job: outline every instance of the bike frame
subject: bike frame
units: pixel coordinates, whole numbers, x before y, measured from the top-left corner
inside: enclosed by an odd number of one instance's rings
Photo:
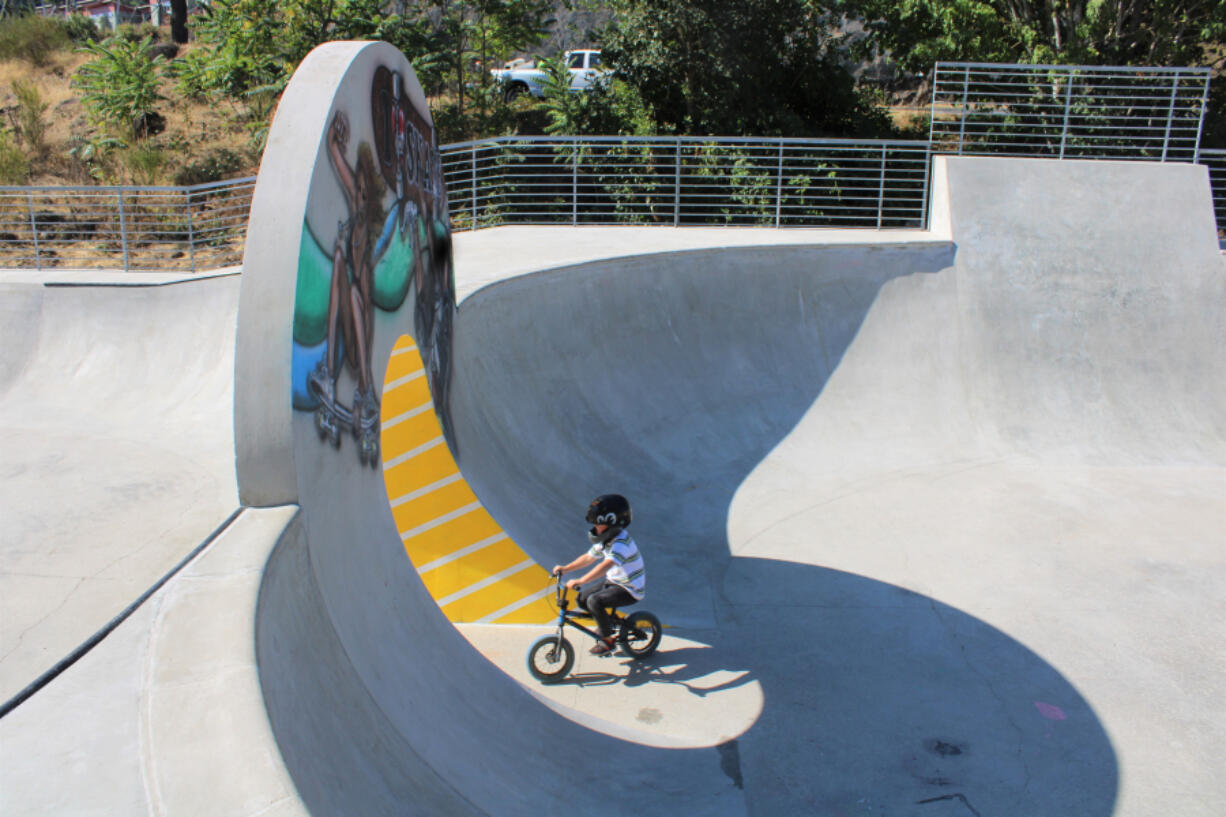
[[[560,640],[564,629],[567,625],[583,632],[595,640],[602,640],[602,636],[596,631],[578,623],[575,619],[591,617],[588,611],[577,608],[573,611],[569,607],[569,591],[558,576],[555,590],[559,612],[557,628],[557,635]],[[617,629],[619,632],[625,618],[614,608],[612,614]]]

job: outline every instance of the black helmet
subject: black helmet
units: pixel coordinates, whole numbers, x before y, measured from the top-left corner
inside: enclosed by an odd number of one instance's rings
[[[602,524],[607,525],[613,528],[625,528],[629,526],[632,520],[632,512],[630,504],[626,498],[618,494],[606,494],[598,497],[592,501],[588,508],[585,519],[591,525]]]

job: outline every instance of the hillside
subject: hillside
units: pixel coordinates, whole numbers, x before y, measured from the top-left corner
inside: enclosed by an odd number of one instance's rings
[[[204,181],[211,175],[222,179],[253,174],[258,166],[258,152],[254,151],[247,125],[250,118],[248,112],[232,105],[198,103],[183,99],[163,82],[163,100],[156,108],[165,119],[165,130],[128,150],[90,148],[90,140],[96,141],[103,135],[90,123],[79,92],[70,82],[74,73],[89,57],[69,48],[51,52],[46,65],[36,68],[24,59],[0,60],[0,114],[15,143],[30,162],[25,181],[13,177],[0,179],[0,183],[37,185],[106,184],[158,185]],[[30,138],[20,124],[24,108],[14,86],[21,82],[32,84],[43,106],[41,138]],[[189,44],[179,52],[184,54],[194,46]],[[9,166],[0,160],[0,169]]]

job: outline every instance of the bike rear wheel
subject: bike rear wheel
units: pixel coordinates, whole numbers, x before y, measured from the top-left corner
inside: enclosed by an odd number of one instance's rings
[[[527,656],[527,667],[532,676],[544,683],[555,683],[568,675],[574,665],[575,655],[573,647],[567,640],[556,635],[548,635],[540,638],[532,644]]]
[[[636,611],[626,615],[620,629],[618,638],[624,650],[636,659],[643,658],[652,654],[659,646],[662,636],[662,626],[659,620],[654,614],[647,611]]]

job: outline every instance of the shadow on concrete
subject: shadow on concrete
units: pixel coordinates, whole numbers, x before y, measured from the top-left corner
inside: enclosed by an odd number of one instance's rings
[[[649,560],[649,600],[645,605],[669,624],[701,632],[711,648],[662,653],[621,675],[588,672],[569,681],[580,686],[621,683],[649,690],[653,683],[690,683],[719,669],[743,673],[733,683],[760,682],[765,701],[758,723],[734,741],[736,774],[752,813],[940,813],[964,807],[980,813],[1112,815],[1119,770],[1110,741],[1092,709],[1067,679],[1027,647],[970,614],[897,586],[811,564],[731,556],[728,543],[729,509],[735,492],[813,405],[855,338],[882,288],[899,277],[938,272],[952,265],[952,246],[895,248],[843,247],[712,251],[614,261],[520,278],[479,291],[461,306],[456,332],[456,377],[451,402],[466,477],[495,518],[541,564],[567,561],[583,544],[582,510],[591,496],[610,491],[626,492],[635,504],[635,532]],[[814,541],[810,561],[821,561],[822,542]]]

